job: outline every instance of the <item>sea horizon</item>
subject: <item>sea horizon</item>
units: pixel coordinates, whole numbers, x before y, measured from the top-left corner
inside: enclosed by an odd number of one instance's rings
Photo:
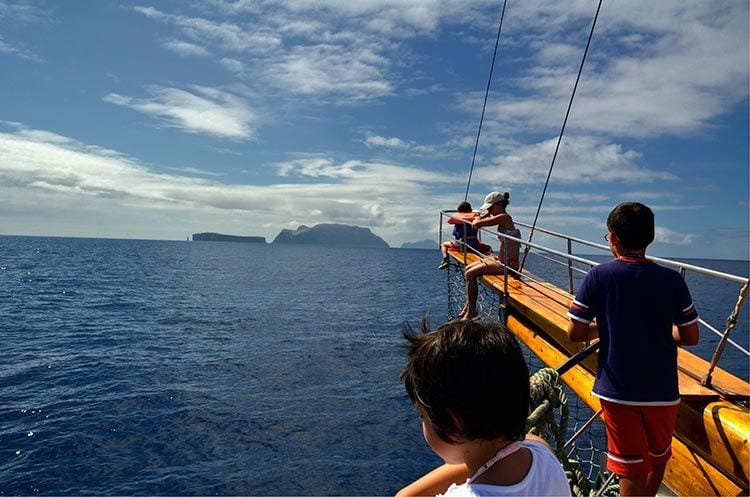
[[[99,236],[67,235],[44,235],[0,234],[0,237],[33,238],[63,238],[76,239],[136,241],[184,242],[188,241],[193,242],[193,240],[179,239],[153,238],[131,238]],[[439,249],[439,244],[436,248],[405,247],[391,246],[387,247],[351,247],[344,245],[310,243],[312,244],[297,244],[281,243],[276,245],[312,245],[326,247],[357,248],[412,250],[434,251]],[[718,261],[739,262],[745,262],[750,264],[750,258],[746,259],[715,258],[703,257],[698,257],[666,256],[660,255],[655,257],[677,261],[682,260]],[[258,245],[274,245],[274,243],[269,241],[263,242],[219,241],[194,241],[197,243],[232,243]],[[585,257],[587,256],[598,257],[607,256],[607,254],[601,253],[592,253],[576,252],[574,255]],[[260,235],[231,235],[234,236],[245,236],[250,237],[254,236],[263,237]],[[650,255],[647,250],[647,256]]]

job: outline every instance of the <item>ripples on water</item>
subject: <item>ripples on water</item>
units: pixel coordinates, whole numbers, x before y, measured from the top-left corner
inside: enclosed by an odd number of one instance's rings
[[[438,251],[323,248],[226,243],[170,242],[50,238],[0,237],[0,313],[3,347],[0,368],[0,494],[217,495],[386,495],[439,462],[422,440],[419,423],[396,377],[404,361],[399,329],[405,320],[413,323],[427,310],[437,324],[446,317],[445,274],[436,270]],[[747,343],[747,312],[738,334]]]

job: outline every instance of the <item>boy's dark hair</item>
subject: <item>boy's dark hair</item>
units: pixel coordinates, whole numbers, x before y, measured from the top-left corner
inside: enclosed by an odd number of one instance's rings
[[[439,437],[450,444],[465,440],[504,438],[511,441],[523,439],[529,408],[529,371],[516,338],[501,326],[487,325],[474,321],[451,321],[432,333],[425,316],[417,332],[406,324],[402,333],[409,342],[407,364],[400,377],[412,402],[423,407],[429,419],[423,421],[430,423]]]
[[[654,215],[650,208],[641,203],[633,202],[626,202],[618,205],[611,211],[607,219],[607,227],[609,231],[615,233],[621,244],[624,249],[639,250],[645,250],[648,245],[654,240],[655,234],[655,228]]]
[[[467,213],[472,211],[472,207],[470,203],[468,201],[464,201],[459,204],[457,208],[457,212]]]

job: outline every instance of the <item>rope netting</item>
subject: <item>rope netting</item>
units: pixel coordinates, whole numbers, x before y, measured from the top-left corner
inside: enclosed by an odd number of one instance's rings
[[[548,367],[520,341],[531,375],[531,413],[527,421],[527,431],[542,437],[549,442],[566,471],[573,492],[577,497],[598,495],[611,496],[619,495],[619,486],[608,481],[608,475],[604,469],[606,439],[602,422],[599,418],[579,434],[594,415],[593,411],[564,384],[555,370]],[[446,272],[448,300],[448,320],[456,319],[464,304],[465,286],[462,266],[452,264]],[[477,304],[477,310],[481,319],[503,322],[504,304],[501,294],[480,283]],[[579,437],[569,443],[576,433]]]

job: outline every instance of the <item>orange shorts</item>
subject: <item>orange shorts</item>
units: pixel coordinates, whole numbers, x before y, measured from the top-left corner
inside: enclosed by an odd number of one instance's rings
[[[671,456],[671,442],[679,405],[667,406],[638,406],[616,403],[600,399],[604,415],[608,447],[608,457],[607,468],[614,473],[626,477],[635,477],[650,473],[654,465],[666,464]]]

